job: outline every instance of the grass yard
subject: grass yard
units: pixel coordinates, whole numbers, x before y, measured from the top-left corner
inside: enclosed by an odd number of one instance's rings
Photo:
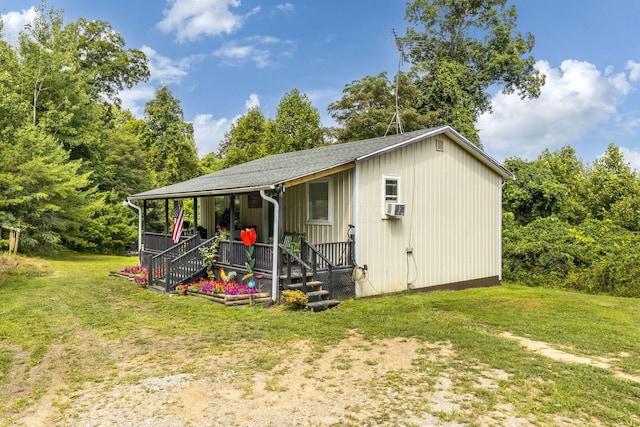
[[[588,295],[506,284],[499,287],[453,292],[415,293],[389,297],[342,302],[337,309],[316,313],[290,310],[286,307],[225,307],[200,298],[170,296],[137,289],[133,283],[107,274],[136,262],[133,258],[75,255],[33,264],[11,275],[0,267],[0,426],[27,425],[145,425],[162,426],[333,425],[337,426],[514,425],[640,425],[640,300]],[[30,271],[45,271],[44,275],[29,275]]]

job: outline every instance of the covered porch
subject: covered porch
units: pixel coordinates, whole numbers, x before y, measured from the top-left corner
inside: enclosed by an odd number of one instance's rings
[[[287,153],[263,158],[179,183],[130,196],[128,202],[141,204],[140,239],[143,262],[149,270],[149,285],[157,289],[172,293],[177,285],[197,278],[203,271],[203,261],[199,249],[212,245],[219,232],[224,231],[229,237],[219,242],[216,270],[222,269],[236,271],[239,276],[245,272],[245,249],[240,241],[240,231],[249,228],[256,229],[257,238],[254,248],[254,272],[262,277],[263,290],[268,289],[276,302],[280,289],[309,288],[308,282],[322,282],[332,295],[350,297],[355,295],[355,286],[350,276],[355,263],[355,245],[353,235],[353,172],[356,164],[320,151],[310,150],[317,155],[311,159],[308,152]],[[174,201],[181,201],[185,207],[187,226],[179,241],[174,242],[169,236],[172,229],[170,209]],[[339,270],[343,279],[336,279]],[[325,293],[325,288],[315,291]]]
[[[299,289],[306,293],[322,295],[331,300],[355,297],[355,287],[351,275],[355,262],[355,243],[351,233],[345,233],[345,240],[332,242],[311,242],[306,238],[308,229],[284,229],[283,223],[287,223],[283,207],[285,198],[277,189],[268,194],[263,190],[257,193],[263,203],[256,202],[256,192],[205,195],[191,198],[189,211],[185,219],[187,225],[178,242],[174,243],[171,237],[170,207],[177,198],[156,200],[148,199],[143,200],[141,229],[141,259],[148,272],[148,287],[158,291],[173,293],[177,285],[191,282],[205,275],[205,267],[201,249],[217,244],[217,255],[214,266],[217,278],[220,269],[236,272],[238,278],[247,273],[245,247],[240,238],[240,230],[246,228],[256,228],[260,237],[254,245],[253,256],[256,262],[252,269],[261,292],[268,292],[274,302],[278,302],[280,291],[286,289]],[[165,229],[161,231],[151,231],[146,228],[151,222],[158,205],[163,207]],[[307,283],[323,283],[320,291]],[[225,231],[228,238],[221,240],[221,230]],[[156,228],[159,221],[155,213]],[[218,230],[211,234],[210,229]],[[258,213],[249,211],[259,209]]]

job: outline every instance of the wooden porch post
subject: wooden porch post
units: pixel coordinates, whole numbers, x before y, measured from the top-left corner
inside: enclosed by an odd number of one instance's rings
[[[278,193],[278,203],[279,213],[278,224],[279,232],[278,241],[282,242],[283,240],[284,233],[283,220],[283,197],[284,191],[283,185],[279,185],[277,189]]]
[[[198,235],[197,239],[201,238],[197,229],[198,225],[197,221],[198,219],[198,215],[197,210],[198,206],[197,201],[197,197],[195,197],[193,198],[194,208],[194,221],[193,228],[194,234]]]
[[[165,235],[169,235],[170,231],[169,224],[169,198],[165,199]]]
[[[230,240],[232,243],[234,239],[235,229],[235,194],[230,195],[230,205],[229,210],[230,214],[229,225],[230,236]]]
[[[145,266],[145,255],[144,257],[145,249],[146,238],[147,210],[147,202],[146,198],[143,202],[142,230],[141,231],[142,240],[140,243],[140,248],[139,259],[140,265]]]

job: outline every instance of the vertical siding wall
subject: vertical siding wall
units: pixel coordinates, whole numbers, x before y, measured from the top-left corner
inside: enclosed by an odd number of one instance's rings
[[[330,225],[317,225],[307,224],[306,183],[287,188],[284,194],[284,210],[283,227],[285,232],[306,232],[308,241],[316,243],[347,241],[348,224],[353,224],[352,202],[354,169],[334,174],[331,178],[332,204],[332,220]]]
[[[200,197],[198,204],[200,209],[199,218],[199,222],[201,226],[207,229],[208,238],[211,238],[216,231],[215,216],[215,197],[209,196],[211,197]]]
[[[368,267],[367,280],[356,288],[358,297],[407,290],[409,282],[414,289],[500,275],[501,178],[455,143],[444,136],[437,136],[445,142],[443,152],[436,151],[434,137],[365,161],[358,165],[359,194],[357,242],[358,247],[357,262]],[[398,219],[383,219],[382,175],[400,176],[400,202],[406,204],[405,216]],[[407,247],[412,247],[413,253],[407,254]]]

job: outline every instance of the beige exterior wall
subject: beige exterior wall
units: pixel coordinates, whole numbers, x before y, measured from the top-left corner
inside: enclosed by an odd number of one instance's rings
[[[215,232],[215,197],[201,197],[198,201],[198,205],[200,209],[199,216],[199,225],[207,229],[208,237],[211,238]]]
[[[348,224],[353,224],[353,180],[354,168],[336,174],[328,178],[318,179],[320,181],[328,179],[330,183],[331,217],[327,224],[312,224],[307,221],[307,187],[306,183],[287,188],[284,194],[283,228],[285,232],[305,232],[309,241],[313,243],[338,242],[347,241]]]
[[[368,265],[367,279],[356,287],[357,296],[364,296],[402,291],[409,287],[420,288],[500,275],[501,239],[501,177],[445,136],[434,137],[359,163],[355,174],[358,182],[356,236],[357,248],[356,259],[359,265]],[[399,201],[406,204],[405,216],[395,219],[387,219],[383,214],[383,179],[384,175],[399,176]],[[436,151],[435,139],[444,140],[444,151]],[[407,253],[407,248],[412,248],[412,253]]]

